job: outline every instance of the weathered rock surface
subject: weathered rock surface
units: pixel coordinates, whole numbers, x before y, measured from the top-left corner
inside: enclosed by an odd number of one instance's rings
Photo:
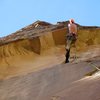
[[[66,89],[71,83],[80,79],[90,72],[95,70],[95,68],[83,61],[94,57],[95,60],[97,65],[100,66],[100,59],[96,60],[100,55],[100,27],[92,26],[81,26],[77,24],[78,26],[78,39],[76,44],[77,46],[77,55],[78,57],[77,64],[73,63],[66,64],[62,64],[60,63],[64,62],[65,57],[65,53],[66,33],[68,33],[67,27],[68,21],[64,22],[58,22],[58,23],[54,25],[47,22],[39,21],[36,22],[20,30],[5,37],[0,38],[0,100],[43,100],[52,99],[52,96],[61,91],[63,90],[61,89]],[[75,52],[75,48],[72,48],[71,54],[73,58],[73,56]]]
[[[8,79],[2,80],[0,82],[0,100],[51,100],[55,93],[59,92],[67,88],[71,83],[76,81],[84,77],[90,72],[95,70],[96,69],[85,62],[80,62],[82,63],[74,64],[60,64],[56,66],[54,66],[40,70],[34,72],[19,76]],[[99,67],[100,66],[100,62],[96,61],[96,63]],[[49,98],[51,99],[48,99]]]

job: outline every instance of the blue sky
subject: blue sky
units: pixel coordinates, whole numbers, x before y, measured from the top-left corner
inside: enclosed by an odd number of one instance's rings
[[[20,29],[30,24],[31,24],[37,20],[48,21],[46,22],[54,23],[54,24],[59,21],[65,21],[71,19],[69,18],[74,18],[76,22],[80,24],[80,25],[93,26],[100,26],[100,0],[0,0],[0,37],[5,36],[14,32],[15,32]]]

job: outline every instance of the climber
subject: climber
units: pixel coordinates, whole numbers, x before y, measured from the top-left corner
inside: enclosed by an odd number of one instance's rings
[[[74,19],[70,19],[69,22],[68,27],[68,31],[69,31],[67,35],[67,36],[66,40],[67,38],[66,43],[66,48],[65,46],[66,50],[66,53],[65,58],[66,56],[65,63],[67,63],[69,62],[70,53],[70,49],[73,43],[75,46],[75,43],[77,39],[77,26],[74,21]]]

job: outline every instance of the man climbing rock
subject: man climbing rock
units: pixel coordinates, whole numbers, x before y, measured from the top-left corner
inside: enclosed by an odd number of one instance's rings
[[[70,18],[68,26],[68,31],[69,31],[67,35],[66,46],[66,53],[65,57],[66,57],[65,63],[68,63],[69,61],[70,53],[70,49],[72,44],[76,44],[75,43],[77,39],[77,26],[72,18],[71,20]]]

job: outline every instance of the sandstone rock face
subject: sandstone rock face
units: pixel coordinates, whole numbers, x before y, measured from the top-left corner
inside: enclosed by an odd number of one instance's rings
[[[59,22],[55,25],[53,25],[49,23],[41,21],[38,21],[12,34],[5,37],[2,37],[0,40],[0,65],[1,63],[0,72],[0,78],[6,77],[19,74],[25,72],[33,70],[39,67],[48,65],[47,66],[51,65],[51,63],[55,65],[55,64],[63,62],[65,58],[65,52],[66,35],[68,32],[67,28],[68,22]],[[100,43],[100,28],[98,27],[87,27],[78,25],[78,39],[76,45],[77,43],[77,52],[83,51],[86,50],[87,47],[90,47],[94,45],[99,45]],[[36,27],[34,26],[39,25]],[[29,66],[28,68],[26,67]],[[57,63],[54,63],[55,62]]]
[[[54,25],[47,22],[39,21],[36,22],[20,30],[5,37],[0,38],[0,80],[1,78],[0,85],[0,100],[45,100],[49,95],[49,97],[53,95],[53,93],[60,91],[66,87],[72,82],[73,82],[81,78],[85,75],[91,71],[95,70],[94,69],[83,62],[82,63],[74,64],[70,64],[66,65],[60,63],[64,62],[65,56],[65,52],[66,34],[68,33],[67,24],[68,26],[68,21],[64,22],[58,22],[58,23]],[[95,51],[96,56],[100,56],[100,28],[95,26],[91,27],[81,26],[77,24],[78,26],[78,39],[76,44],[77,46],[77,53],[81,56],[81,52],[87,51],[91,49],[93,51],[89,54],[89,58]],[[72,48],[72,55],[74,51],[74,48]],[[96,52],[96,48],[98,49]]]
[[[83,77],[85,77],[86,74],[94,70],[94,68],[88,65],[88,64],[84,62],[82,63],[83,62],[76,64],[67,64],[69,65],[63,64],[54,66],[40,70],[30,73],[23,75],[22,75],[8,79],[2,80],[0,82],[0,100],[52,100],[47,98],[53,98],[51,97],[55,95],[55,93],[59,92],[64,89],[68,87],[71,83],[80,79]],[[99,66],[100,64],[100,63],[98,64]]]

